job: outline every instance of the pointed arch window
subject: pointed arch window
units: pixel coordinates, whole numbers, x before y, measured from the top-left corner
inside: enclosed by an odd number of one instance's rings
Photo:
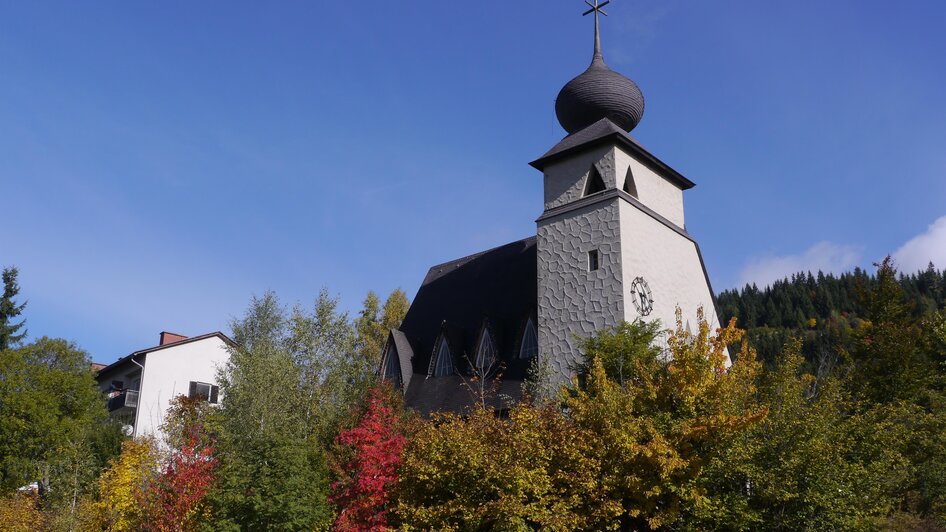
[[[519,359],[528,359],[537,355],[538,351],[537,332],[533,320],[529,318],[523,332],[522,340],[520,342]]]
[[[383,365],[383,380],[392,382],[397,388],[402,388],[402,380],[399,357],[395,346],[391,342],[385,352],[385,355]]]
[[[484,325],[482,329],[479,341],[477,347],[475,362],[477,370],[488,370],[493,367],[496,361],[496,354],[492,339],[488,331],[488,327]]]
[[[628,168],[625,179],[623,188],[624,192],[625,192],[637,199],[639,199],[638,193],[635,181],[632,173],[631,168]]]
[[[434,355],[433,368],[429,375],[436,377],[448,376],[454,373],[454,367],[452,355],[445,335],[441,334],[435,348]]]
[[[605,184],[601,175],[597,169],[597,167],[593,165],[586,179],[583,197],[606,190]]]

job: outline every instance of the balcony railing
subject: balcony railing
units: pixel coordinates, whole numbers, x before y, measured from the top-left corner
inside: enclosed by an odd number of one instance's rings
[[[107,402],[107,406],[109,413],[124,408],[136,408],[137,406],[139,392],[136,390],[124,390],[118,395],[109,398]]]

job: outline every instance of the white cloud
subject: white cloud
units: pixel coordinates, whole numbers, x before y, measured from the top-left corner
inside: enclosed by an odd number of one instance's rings
[[[932,223],[925,232],[911,239],[892,254],[899,270],[905,273],[912,273],[926,268],[931,260],[937,268],[946,268],[946,216],[942,216]]]
[[[761,287],[799,272],[815,272],[819,271],[840,273],[851,269],[859,264],[862,253],[861,249],[855,246],[835,244],[830,242],[819,242],[800,254],[793,255],[756,257],[751,259],[741,272],[739,286],[754,283]]]

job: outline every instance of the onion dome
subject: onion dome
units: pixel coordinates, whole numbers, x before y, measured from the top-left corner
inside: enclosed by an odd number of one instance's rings
[[[603,118],[607,118],[629,133],[641,120],[644,109],[644,99],[641,91],[634,81],[612,70],[605,64],[601,50],[597,15],[599,10],[595,10],[595,39],[593,60],[587,70],[567,83],[561,90],[557,97],[555,107],[557,118],[564,129],[570,134],[579,131]]]

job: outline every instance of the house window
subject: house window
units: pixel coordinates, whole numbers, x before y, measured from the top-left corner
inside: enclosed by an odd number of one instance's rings
[[[595,271],[599,269],[599,255],[598,250],[592,250],[588,252],[588,271]]]
[[[191,381],[189,388],[189,398],[196,398],[208,401],[211,404],[217,404],[219,387],[218,386],[207,383]]]
[[[531,318],[528,321],[524,330],[520,347],[519,354],[519,359],[528,359],[537,355],[538,351],[537,334],[535,326]]]
[[[476,369],[481,371],[488,370],[494,365],[496,360],[494,347],[486,326],[485,325],[482,329],[480,341],[477,348],[476,361]]]
[[[440,337],[435,353],[436,358],[434,368],[431,374],[435,377],[441,377],[450,375],[454,373],[454,369],[453,360],[446,337],[442,334]]]

